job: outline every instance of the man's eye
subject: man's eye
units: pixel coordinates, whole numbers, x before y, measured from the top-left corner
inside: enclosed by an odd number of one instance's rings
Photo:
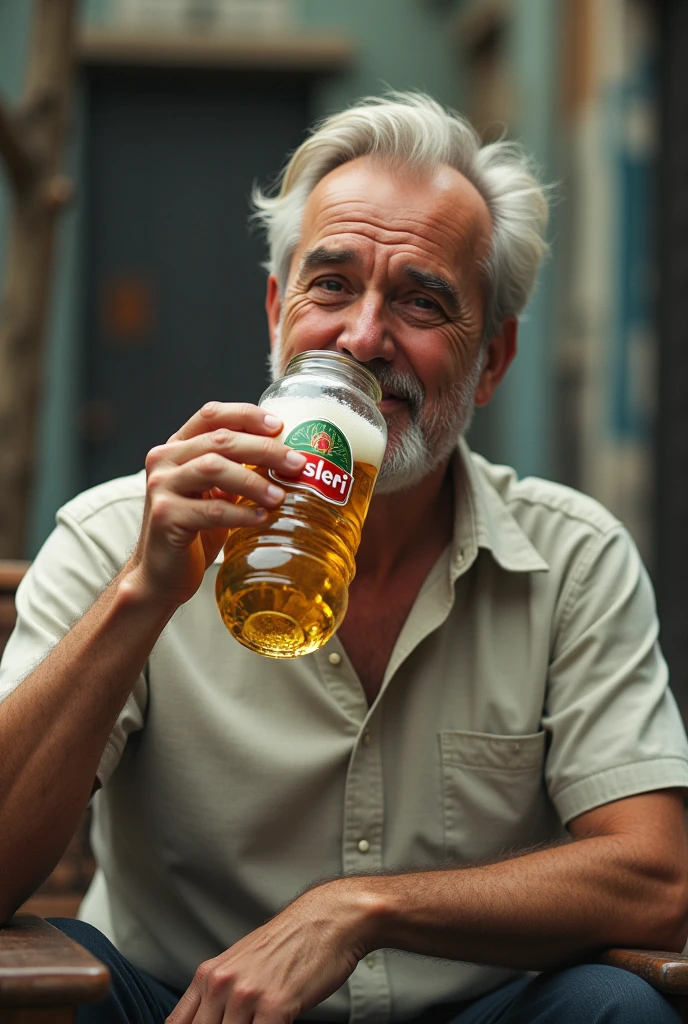
[[[426,297],[418,296],[413,298],[413,303],[416,308],[429,311],[437,311],[439,308],[436,303]]]
[[[344,288],[341,282],[335,279],[322,279],[316,282],[317,285],[327,291],[332,292],[339,292]]]

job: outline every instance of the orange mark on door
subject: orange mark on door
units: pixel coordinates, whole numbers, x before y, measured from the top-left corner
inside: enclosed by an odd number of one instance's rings
[[[103,318],[104,333],[109,340],[122,344],[144,344],[148,342],[153,324],[154,306],[152,291],[149,282],[135,277],[123,277],[109,280],[104,287]]]

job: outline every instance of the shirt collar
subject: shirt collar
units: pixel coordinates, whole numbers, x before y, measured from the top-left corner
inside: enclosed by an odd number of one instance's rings
[[[455,450],[452,463],[455,493],[455,514],[451,558],[451,573],[453,581],[474,562],[480,548],[486,549],[503,569],[513,572],[537,572],[549,570],[549,565],[535,548],[508,508],[502,497],[481,471],[465,441],[461,438]]]

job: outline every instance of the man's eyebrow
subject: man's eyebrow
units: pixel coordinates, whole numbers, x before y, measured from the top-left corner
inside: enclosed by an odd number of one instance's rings
[[[334,265],[339,265],[349,263],[360,264],[360,259],[354,251],[349,249],[343,249],[335,250],[322,247],[317,247],[306,252],[301,261],[299,269],[299,273],[303,274],[319,268]]]
[[[411,278],[424,288],[439,293],[444,299],[452,312],[458,312],[462,304],[459,292],[447,279],[439,275],[424,271],[412,265],[407,265],[402,268],[404,274]]]

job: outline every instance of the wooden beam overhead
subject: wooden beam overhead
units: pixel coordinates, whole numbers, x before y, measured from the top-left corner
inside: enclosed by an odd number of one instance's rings
[[[354,47],[351,39],[338,35],[302,35],[264,36],[260,35],[210,36],[204,33],[167,33],[91,28],[81,32],[77,41],[77,60],[86,65],[106,65],[152,67],[182,67],[295,72],[332,73],[344,70],[351,64],[354,56]]]

